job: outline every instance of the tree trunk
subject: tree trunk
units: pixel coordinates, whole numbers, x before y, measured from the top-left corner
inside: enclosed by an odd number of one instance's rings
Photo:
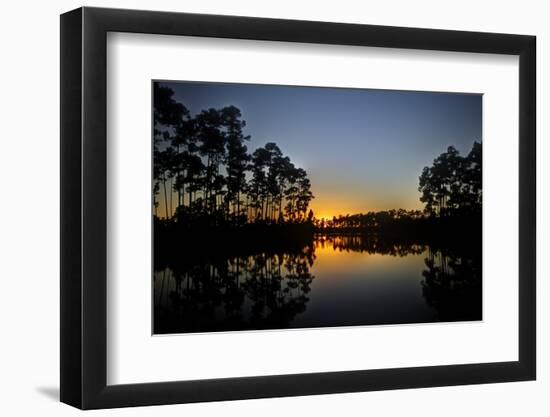
[[[238,188],[237,193],[237,217],[239,217],[240,213],[240,191]]]
[[[165,200],[165,216],[167,220],[168,218],[168,201],[167,196],[166,183],[166,179],[163,179],[163,184]]]
[[[170,217],[172,216],[173,204],[172,198],[173,196],[173,181],[171,177],[170,182],[170,190],[169,199],[170,213]]]

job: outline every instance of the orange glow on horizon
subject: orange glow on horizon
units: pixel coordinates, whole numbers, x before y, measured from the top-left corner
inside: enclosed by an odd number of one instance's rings
[[[409,210],[423,210],[423,205],[420,201],[420,193],[415,190],[405,193],[388,188],[380,190],[367,187],[360,189],[349,190],[347,186],[343,184],[338,187],[331,186],[327,187],[322,184],[317,184],[316,178],[312,178],[313,184],[312,191],[315,197],[310,203],[308,210],[311,209],[316,219],[328,221],[336,217],[363,213],[402,209]],[[172,192],[166,204],[162,189],[156,196],[157,205],[157,215],[162,218],[166,218],[166,205],[171,215],[175,212],[177,201],[177,193]],[[167,189],[171,189],[172,185],[168,183]]]
[[[339,202],[331,204],[323,204],[319,201],[313,200],[310,205],[310,207],[313,212],[315,218],[321,220],[320,219],[331,220],[335,217],[362,213],[375,212],[394,209],[417,210],[423,210],[423,207],[418,199],[412,199],[412,201],[394,205],[390,204],[382,206],[374,206],[366,204],[361,204],[361,201],[351,202]]]

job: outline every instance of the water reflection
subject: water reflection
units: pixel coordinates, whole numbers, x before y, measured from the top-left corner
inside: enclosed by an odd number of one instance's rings
[[[318,236],[310,244],[293,251],[251,254],[226,257],[213,255],[204,259],[184,254],[175,261],[157,265],[154,275],[154,330],[155,334],[263,329],[298,328],[379,324],[414,323],[481,319],[481,258],[462,251],[443,249],[412,242],[386,242],[375,237],[349,236]]]
[[[365,252],[371,254],[378,254],[396,256],[401,257],[412,254],[418,255],[426,250],[426,245],[404,241],[389,241],[381,238],[376,235],[369,236],[357,235],[326,235],[316,237],[316,246],[323,248],[330,247],[335,251],[358,252]]]
[[[426,266],[422,273],[423,279],[421,283],[424,297],[428,305],[436,309],[441,321],[474,320],[481,320],[482,310],[481,269],[481,260],[474,256],[466,257],[460,257],[442,252],[429,251],[428,256],[424,260]]]
[[[293,253],[260,254],[249,256],[238,256],[218,260],[213,263],[198,265],[178,265],[155,272],[155,333],[176,332],[193,332],[222,330],[286,328],[295,316],[305,311],[311,284],[314,278],[310,271],[315,256],[313,248],[305,247],[301,252]]]

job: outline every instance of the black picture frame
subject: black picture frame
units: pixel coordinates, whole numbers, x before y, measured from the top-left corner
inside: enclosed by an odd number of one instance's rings
[[[287,20],[95,8],[84,7],[61,15],[61,371],[61,401],[82,409],[88,409],[336,393],[533,380],[536,376],[536,287],[535,264],[536,232],[536,115],[536,38],[531,36]],[[107,385],[107,267],[107,183],[106,40],[108,32],[123,32],[329,44],[518,55],[519,62],[519,361],[334,372],[118,385]]]

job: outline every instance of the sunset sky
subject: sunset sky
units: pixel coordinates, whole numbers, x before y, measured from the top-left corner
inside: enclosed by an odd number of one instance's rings
[[[275,142],[294,164],[307,170],[315,197],[311,204],[316,217],[330,218],[334,215],[396,208],[421,209],[418,189],[418,178],[424,166],[431,165],[433,159],[453,144],[462,154],[468,153],[474,141],[482,139],[482,95],[355,89],[276,86],[237,84],[219,84],[176,82],[164,82],[160,84],[174,89],[176,100],[184,104],[193,115],[207,108],[234,105],[240,109],[247,124],[244,133],[252,136],[247,145],[250,153],[267,142]]]

